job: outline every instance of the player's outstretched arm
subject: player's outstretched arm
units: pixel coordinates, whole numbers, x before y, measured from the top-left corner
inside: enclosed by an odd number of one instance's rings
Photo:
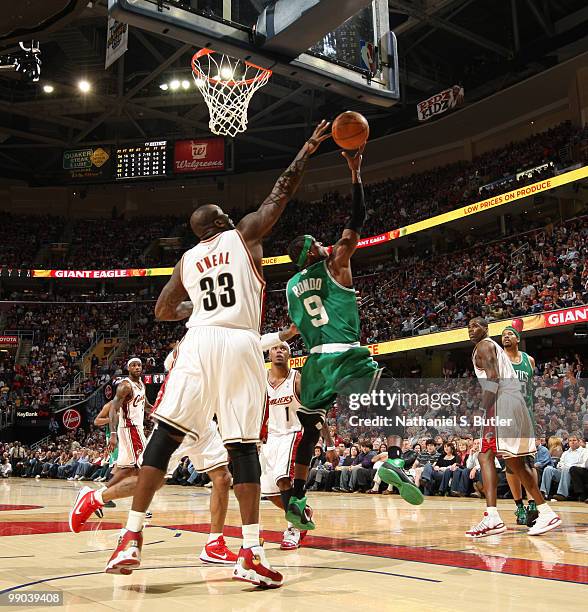
[[[191,310],[185,307],[186,304],[192,302],[186,302],[188,294],[182,283],[181,276],[181,261],[176,264],[170,279],[162,290],[158,298],[155,308],[155,319],[162,321],[178,321],[184,319],[191,315]]]
[[[260,242],[271,230],[282,214],[288,202],[295,194],[300,184],[309,158],[318,148],[322,142],[332,135],[328,132],[330,123],[324,120],[317,127],[310,138],[303,146],[291,164],[277,180],[271,192],[261,205],[258,210],[245,216],[239,223],[237,227],[248,244],[252,242]]]
[[[98,427],[108,425],[109,423],[110,401],[103,406],[103,407],[96,417],[94,421],[94,425]]]
[[[107,405],[109,405],[109,425],[111,433],[109,443],[109,450],[114,450],[118,443],[117,434],[119,419],[119,410],[130,395],[132,395],[132,390],[130,385],[127,381],[123,381],[118,385],[115,396]]]
[[[350,267],[350,260],[356,249],[359,241],[361,232],[366,216],[365,200],[361,178],[361,167],[363,147],[354,155],[344,151],[341,155],[346,159],[352,175],[353,194],[352,207],[352,213],[348,223],[342,234],[341,239],[334,245],[329,267],[336,277],[339,272]]]
[[[288,327],[283,329],[278,332],[270,332],[262,335],[260,340],[262,349],[263,351],[267,351],[281,341],[287,341],[298,334],[299,332],[297,328],[293,323]]]

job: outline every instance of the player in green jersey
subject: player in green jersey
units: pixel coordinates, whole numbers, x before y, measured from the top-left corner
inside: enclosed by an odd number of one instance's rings
[[[501,343],[514,369],[521,384],[521,390],[533,422],[535,422],[533,409],[534,405],[534,396],[533,381],[535,362],[533,358],[525,352],[519,350],[520,332],[512,326],[508,326],[502,331]],[[507,466],[506,477],[516,505],[515,515],[517,519],[517,524],[522,525],[532,526],[537,518],[538,513],[535,501],[531,499],[527,508],[523,505],[522,494],[522,487],[520,479],[513,473],[509,471]],[[529,455],[530,466],[537,480],[537,473],[534,468],[535,456]]]
[[[360,320],[353,283],[350,261],[357,247],[366,212],[361,176],[362,148],[355,155],[343,152],[352,175],[353,193],[352,215],[339,241],[329,250],[309,234],[295,238],[288,248],[289,256],[300,270],[287,284],[287,294],[289,317],[297,327],[310,353],[302,369],[301,384],[301,409],[297,412],[304,429],[295,457],[294,486],[282,494],[287,519],[300,529],[315,529],[307,510],[304,488],[313,451],[328,412],[340,392],[352,384],[356,392],[358,384],[363,383],[361,391],[373,390],[381,374],[378,364],[373,360],[368,349],[360,346]],[[411,503],[422,503],[422,495],[399,466],[391,462],[386,466],[384,481],[397,486],[403,498]],[[401,460],[400,445],[395,442],[389,448],[389,460]],[[334,452],[334,447],[327,446],[327,452]]]

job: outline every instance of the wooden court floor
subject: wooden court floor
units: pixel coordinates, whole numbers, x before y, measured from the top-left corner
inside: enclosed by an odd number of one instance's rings
[[[69,533],[66,519],[79,484],[62,481],[33,481],[25,479],[0,479],[0,598],[10,593],[46,590],[63,592],[63,609],[74,611],[113,610],[170,612],[176,610],[304,611],[322,609],[453,611],[473,608],[478,612],[497,610],[565,610],[583,608],[588,592],[588,504],[554,503],[565,524],[560,530],[533,539],[525,534],[527,528],[515,526],[512,501],[500,501],[500,509],[510,528],[505,534],[474,541],[464,538],[463,531],[480,520],[484,502],[475,499],[427,498],[421,507],[410,507],[396,496],[322,493],[310,494],[318,527],[298,551],[279,551],[279,543],[284,526],[281,514],[267,502],[262,502],[262,524],[269,559],[286,577],[282,589],[262,591],[230,579],[231,569],[205,565],[197,559],[207,534],[209,490],[166,485],[154,499],[152,524],[144,531],[143,566],[131,576],[112,576],[102,573],[129,508],[129,500],[120,501],[116,509],[106,509],[103,521],[92,519],[82,534]],[[232,492],[225,536],[230,547],[237,552],[240,531],[236,501]]]

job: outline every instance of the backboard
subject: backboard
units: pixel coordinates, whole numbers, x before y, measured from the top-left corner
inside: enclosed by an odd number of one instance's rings
[[[345,3],[351,17],[332,31],[324,31],[324,19],[309,20],[310,11],[300,16],[289,29],[291,36],[290,42],[298,36],[312,42],[308,49],[295,55],[288,53],[287,44],[277,49],[265,43],[264,35],[273,30],[272,3],[268,0],[109,0],[109,14],[117,20],[191,44],[198,48],[207,47],[270,69],[293,80],[322,88],[365,103],[388,107],[396,103],[399,97],[397,48],[395,35],[389,29],[388,0],[339,0],[340,10]],[[313,8],[327,10],[332,0],[315,0]],[[292,1],[288,6],[296,6]]]

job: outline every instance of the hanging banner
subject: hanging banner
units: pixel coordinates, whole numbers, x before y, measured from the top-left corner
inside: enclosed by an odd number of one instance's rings
[[[128,41],[128,24],[119,22],[109,16],[108,21],[106,50],[105,69],[106,69],[118,59],[127,51]]]
[[[462,104],[464,100],[464,88],[458,85],[456,85],[437,94],[424,101],[417,104],[417,113],[419,121],[425,121],[436,115],[442,114]]]
[[[211,138],[207,139],[176,141],[174,153],[174,173],[196,173],[221,171],[225,170],[225,143],[223,138]]]

